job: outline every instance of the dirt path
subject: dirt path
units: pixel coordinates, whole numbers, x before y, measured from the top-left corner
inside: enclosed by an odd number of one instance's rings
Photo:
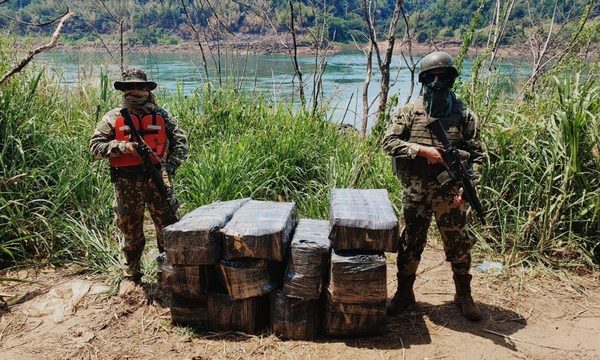
[[[285,358],[294,359],[469,359],[600,359],[600,278],[598,274],[581,276],[526,272],[517,269],[502,275],[474,271],[474,295],[484,310],[484,321],[474,324],[462,319],[452,303],[453,286],[448,265],[443,262],[443,251],[437,247],[427,247],[416,285],[418,306],[413,312],[389,321],[384,336],[350,339],[331,339],[319,338],[314,341],[281,341],[268,333],[258,336],[235,334],[196,333],[186,328],[173,327],[170,323],[169,310],[157,304],[148,304],[143,290],[138,287],[123,287],[118,295],[110,297],[105,296],[106,284],[83,276],[65,275],[65,270],[2,274],[11,277],[27,277],[37,282],[30,284],[4,284],[0,286],[0,294],[20,300],[9,311],[0,314],[0,359],[155,359]],[[389,291],[391,296],[395,287],[393,256],[389,256]]]

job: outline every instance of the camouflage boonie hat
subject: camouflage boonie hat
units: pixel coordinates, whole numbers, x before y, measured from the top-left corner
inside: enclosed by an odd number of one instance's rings
[[[130,85],[147,85],[149,88],[149,90],[153,90],[157,87],[157,83],[152,81],[148,81],[146,73],[142,69],[136,68],[130,68],[132,69],[125,70],[122,74],[122,81],[114,81],[114,87],[116,90],[125,91],[129,88]]]

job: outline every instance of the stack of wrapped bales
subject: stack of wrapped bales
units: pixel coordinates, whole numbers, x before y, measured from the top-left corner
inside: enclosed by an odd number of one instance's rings
[[[187,325],[199,325],[206,324],[208,317],[207,296],[211,281],[215,277],[210,275],[214,270],[214,265],[221,259],[222,236],[219,230],[229,222],[235,212],[251,199],[241,199],[232,201],[218,202],[200,207],[189,213],[178,222],[165,228],[163,232],[166,256],[166,262],[162,267],[162,281],[170,291],[171,299],[171,315],[173,323]]]
[[[230,220],[221,230],[223,237],[223,257],[217,264],[220,289],[208,293],[209,327],[214,330],[242,331],[251,333],[268,324],[269,316],[269,294],[280,285],[282,265],[297,221],[296,214],[296,207],[294,203],[272,202],[250,200],[238,209]]]
[[[386,266],[384,252],[397,252],[398,222],[386,190],[380,189],[359,190],[355,189],[332,189],[330,201],[330,238],[333,248],[330,261],[329,282],[325,295],[325,310],[323,314],[323,331],[325,335],[338,336],[347,336],[375,334],[382,330],[385,319],[385,309],[387,293]]]
[[[273,293],[271,304],[271,328],[274,333],[283,338],[295,340],[312,339],[318,330],[317,304],[323,288],[324,276],[327,268],[330,246],[330,242],[328,238],[329,230],[329,222],[322,220],[301,219],[298,223],[290,248],[290,252],[282,289]]]

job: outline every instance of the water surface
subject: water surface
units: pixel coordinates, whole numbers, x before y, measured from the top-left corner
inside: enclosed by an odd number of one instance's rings
[[[286,55],[251,55],[227,55],[222,57],[220,64],[221,82],[235,85],[246,91],[259,91],[275,101],[299,103],[298,81],[292,84],[294,70],[291,58]],[[362,91],[364,84],[366,65],[366,57],[361,51],[336,53],[327,57],[324,64],[325,70],[322,78],[323,92],[319,98],[319,103],[328,103],[330,121],[360,126],[362,112]],[[137,56],[129,54],[128,65],[141,67],[148,71],[149,78],[159,83],[159,91],[174,91],[179,89],[187,95],[205,84],[207,80],[199,53],[175,53],[141,53]],[[70,86],[86,82],[97,84],[101,71],[107,72],[112,82],[119,78],[119,67],[106,52],[96,52],[54,51],[41,54],[35,60],[40,64],[46,65],[49,72],[59,83]],[[410,93],[411,75],[400,54],[394,56],[391,68],[391,88],[390,95],[398,94],[399,104],[403,104]],[[314,82],[315,56],[299,56],[298,60],[304,76],[305,93],[310,102]],[[497,62],[497,70],[501,76],[509,78],[523,77],[526,68],[522,62],[514,61]],[[369,94],[369,103],[373,104],[371,110],[376,109],[380,75],[374,67]],[[212,83],[219,83],[218,71],[213,60],[209,58],[209,78]],[[467,59],[464,65],[462,76],[467,80],[470,76],[473,61]],[[421,87],[418,83],[413,92],[413,97],[417,95]]]

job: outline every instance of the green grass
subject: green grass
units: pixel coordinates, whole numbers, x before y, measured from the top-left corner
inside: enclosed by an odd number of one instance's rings
[[[113,192],[109,179],[107,162],[93,162],[87,151],[89,140],[97,119],[107,110],[120,104],[117,94],[108,91],[109,83],[103,75],[98,88],[82,88],[66,91],[48,82],[42,72],[31,68],[17,76],[4,88],[0,105],[0,152],[2,156],[0,167],[0,248],[5,260],[13,260],[19,263],[54,264],[75,261],[95,272],[109,271],[119,265],[118,239],[120,235],[114,225],[111,205]],[[302,112],[296,113],[287,105],[270,103],[257,94],[243,94],[224,88],[211,92],[200,90],[187,98],[180,92],[158,94],[160,103],[176,117],[189,136],[190,156],[176,175],[176,190],[184,213],[198,206],[215,201],[246,197],[267,200],[296,201],[301,217],[327,218],[329,190],[334,187],[348,187],[354,176],[358,160],[366,150],[366,145],[358,135],[340,131],[320,114],[315,116]],[[397,199],[401,185],[390,172],[388,159],[379,151],[374,158],[358,187],[387,187]]]
[[[498,87],[502,80],[495,77],[477,77],[461,85],[460,95],[480,114],[487,161],[483,168],[480,192],[484,206],[489,212],[489,227],[474,226],[479,239],[478,249],[490,256],[501,257],[508,264],[546,264],[559,267],[592,266],[591,248],[599,242],[600,188],[599,129],[600,95],[598,79],[585,75],[598,73],[595,64],[581,64],[567,73],[559,71],[541,83],[539,91],[517,102],[506,97]],[[0,258],[7,264],[57,264],[74,261],[94,272],[109,273],[120,265],[118,243],[120,235],[114,225],[112,203],[113,191],[109,180],[107,162],[93,162],[86,149],[97,119],[109,109],[119,105],[118,94],[109,91],[110,83],[104,74],[99,85],[68,90],[57,88],[37,69],[29,67],[0,89]],[[187,97],[180,91],[159,94],[159,102],[177,118],[190,137],[190,158],[179,170],[175,179],[176,191],[184,213],[206,203],[250,196],[257,199],[295,201],[302,217],[327,218],[329,189],[336,187],[348,187],[354,179],[360,163],[376,141],[339,130],[319,111],[316,115],[292,109],[288,104],[274,104],[263,97],[225,89],[198,90]],[[387,188],[397,209],[401,208],[399,183],[392,174],[389,159],[377,148],[358,182],[358,188]],[[9,68],[7,46],[0,46],[0,74]]]
[[[550,266],[569,267],[592,265],[593,257],[591,251],[600,240],[600,159],[597,152],[600,128],[600,88],[597,79],[587,79],[579,73],[566,74],[561,77],[549,77],[544,85],[534,94],[530,94],[522,102],[499,97],[485,103],[482,98],[471,97],[472,102],[483,116],[482,135],[486,149],[487,161],[482,174],[482,196],[485,206],[490,212],[493,229],[487,233],[479,232],[483,247],[504,257],[508,263],[543,263]],[[489,87],[489,79],[476,85],[468,92],[481,95],[484,87]]]

